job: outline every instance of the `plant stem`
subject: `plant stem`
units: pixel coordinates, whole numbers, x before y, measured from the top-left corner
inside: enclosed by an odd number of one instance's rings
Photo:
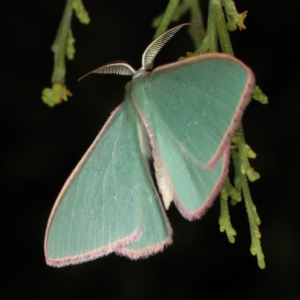
[[[218,52],[218,39],[216,27],[212,5],[211,1],[209,4],[208,13],[208,23],[207,27],[209,43],[209,52]]]
[[[199,48],[202,43],[204,38],[206,34],[203,22],[203,19],[201,9],[199,4],[199,0],[188,0],[190,5],[190,12],[191,16],[190,18],[190,22],[198,26],[189,26],[188,31],[194,43],[194,45],[195,49]]]
[[[154,36],[153,40],[159,36],[166,31],[171,21],[172,16],[175,10],[179,4],[180,0],[170,0],[168,5],[164,13],[161,21],[158,27]]]
[[[211,0],[211,2],[214,18],[216,25],[219,38],[221,47],[223,53],[226,53],[231,55],[234,56],[234,54],[230,40],[229,34],[227,28],[223,11],[222,7],[221,2],[220,0]]]
[[[67,39],[71,24],[72,15],[73,11],[72,4],[72,0],[67,0],[65,8],[61,22],[54,42],[52,46],[52,49],[55,54],[54,59],[54,68],[51,80],[53,84],[59,82],[64,84],[65,78],[65,74],[66,70],[65,65],[65,59]]]

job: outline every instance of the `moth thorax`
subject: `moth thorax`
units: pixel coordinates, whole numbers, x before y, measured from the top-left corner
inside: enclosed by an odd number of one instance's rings
[[[138,77],[140,77],[140,76],[145,74],[148,72],[146,70],[140,69],[134,74],[133,74],[132,78],[135,79]]]

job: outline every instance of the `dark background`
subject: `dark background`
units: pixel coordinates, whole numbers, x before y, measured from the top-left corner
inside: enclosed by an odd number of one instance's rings
[[[150,26],[152,19],[164,10],[168,1],[83,1],[92,19],[88,27],[73,19],[73,31],[76,41],[76,59],[67,63],[67,86],[75,95],[66,103],[50,109],[40,100],[43,87],[49,87],[53,64],[53,55],[50,50],[66,1],[1,1],[1,80],[0,84],[1,102],[0,114],[1,130],[1,248],[2,294],[9,293],[10,297],[18,293],[33,299],[67,298],[78,299],[95,297],[101,299],[221,299],[300,299],[299,265],[299,161],[300,93],[299,48],[298,1],[236,0],[236,6],[240,12],[249,10],[245,22],[247,30],[231,33],[235,55],[253,69],[258,84],[269,97],[269,104],[264,106],[256,102],[251,103],[244,116],[244,125],[247,141],[258,155],[251,165],[262,175],[260,180],[249,185],[261,219],[262,244],[267,264],[266,270],[259,269],[255,258],[249,252],[250,236],[244,202],[231,208],[232,223],[238,233],[235,245],[230,245],[225,234],[218,231],[219,203],[218,199],[201,221],[189,222],[181,217],[173,206],[167,213],[174,231],[173,244],[162,253],[145,260],[133,261],[113,254],[82,265],[59,269],[48,267],[45,263],[43,251],[44,230],[52,205],[65,180],[90,144],[111,112],[123,100],[124,84],[130,79],[119,76],[90,76],[78,84],[77,79],[87,72],[105,63],[122,58],[138,70],[143,51],[153,37],[154,31]],[[193,48],[184,28],[163,48],[156,61],[156,66],[173,61]],[[206,1],[202,1],[205,17],[206,13]]]

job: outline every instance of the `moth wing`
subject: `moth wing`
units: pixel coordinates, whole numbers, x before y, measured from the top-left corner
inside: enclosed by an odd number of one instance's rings
[[[149,74],[137,78],[131,92],[131,98],[138,111],[151,139],[156,167],[156,175],[163,198],[165,203],[173,200],[185,218],[191,219],[200,217],[206,208],[219,191],[228,169],[228,155],[230,144],[230,140],[241,118],[242,113],[247,104],[249,95],[254,84],[254,77],[250,69],[241,62],[231,56],[222,54],[205,54],[186,59],[182,61],[159,67]],[[178,193],[179,188],[186,189],[186,193]],[[194,189],[195,196],[188,192]],[[167,193],[161,191],[165,189]]]
[[[156,123],[158,119],[166,124],[169,132],[189,154],[209,169],[215,165],[229,143],[232,136],[241,118],[243,112],[247,104],[250,93],[254,84],[254,77],[252,71],[240,61],[230,55],[220,54],[204,54],[188,58],[182,61],[169,64],[156,68],[147,76],[141,76],[135,80],[140,82],[134,85],[132,92],[132,97],[141,114],[147,121],[154,135],[160,130]]]
[[[145,227],[145,217],[148,213],[145,208],[152,209],[157,218],[163,218],[159,223],[161,227],[154,246],[148,244],[148,248],[162,250],[165,240],[171,241],[168,221],[161,209],[157,193],[153,185],[145,156],[141,151],[139,127],[135,110],[130,101],[124,101],[112,114],[90,147],[67,180],[54,205],[48,221],[45,238],[45,255],[47,264],[58,267],[88,261],[115,251],[120,253],[119,249],[140,239],[144,235]],[[160,240],[160,249],[157,245]]]

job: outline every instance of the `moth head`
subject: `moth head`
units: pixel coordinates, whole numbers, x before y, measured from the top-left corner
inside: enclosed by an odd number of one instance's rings
[[[92,73],[105,74],[113,74],[131,76],[133,77],[133,79],[145,73],[149,69],[150,69],[156,56],[162,48],[182,27],[187,25],[191,25],[191,23],[184,23],[170,29],[162,34],[149,44],[149,45],[145,50],[142,56],[142,65],[140,69],[136,70],[124,61],[116,61],[102,66],[90,72],[79,78],[79,81]]]

